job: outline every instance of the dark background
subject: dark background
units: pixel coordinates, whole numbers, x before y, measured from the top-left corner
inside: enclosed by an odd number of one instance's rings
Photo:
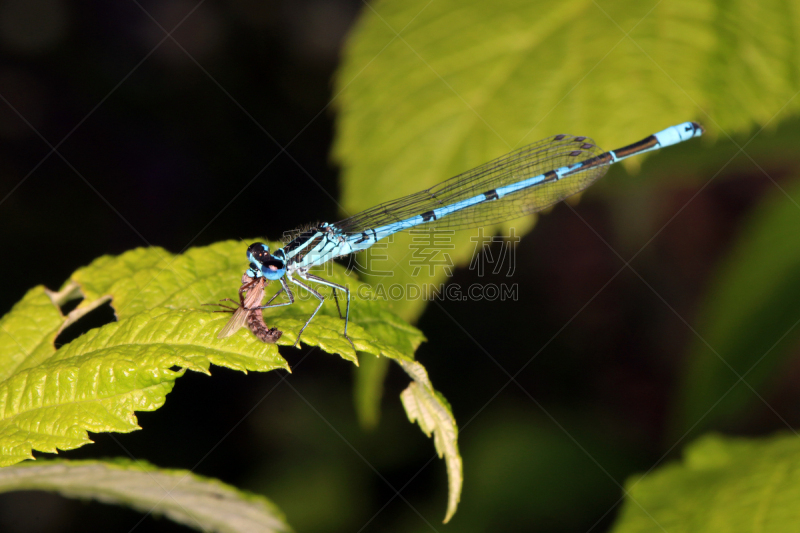
[[[514,281],[520,285],[520,302],[450,302],[430,305],[418,325],[429,338],[417,354],[450,402],[460,426],[466,478],[462,507],[450,526],[441,526],[446,502],[446,475],[430,441],[406,420],[397,396],[408,381],[396,367],[389,371],[382,423],[372,434],[359,429],[352,405],[352,367],[336,357],[316,351],[281,349],[295,373],[242,374],[215,367],[212,378],[190,374],[180,379],[162,410],[138,415],[142,432],[92,435],[96,443],[61,455],[66,458],[135,457],[163,467],[188,469],[272,497],[298,531],[533,531],[582,532],[609,528],[625,477],[655,465],[674,443],[665,441],[666,411],[691,333],[678,316],[692,318],[715,266],[767,184],[758,176],[731,170],[709,185],[648,247],[633,265],[674,308],[674,313],[632,272],[622,262],[589,228],[595,228],[617,250],[626,246],[605,193],[588,193],[577,207],[557,206],[520,244]],[[0,312],[5,312],[35,284],[57,289],[74,270],[103,255],[156,244],[176,253],[223,239],[278,238],[284,231],[312,220],[337,220],[337,169],[329,160],[336,106],[330,87],[342,43],[364,4],[357,1],[204,1],[173,34],[190,56],[163,35],[155,21],[169,30],[195,8],[193,0],[127,1],[1,0],[0,7],[0,238],[2,246]],[[1,531],[179,531],[183,527],[130,510],[36,492],[0,495]],[[659,228],[698,191],[694,186],[666,189],[655,207]],[[774,415],[757,410],[728,430],[746,434],[767,433],[784,426]],[[796,370],[788,369],[770,401],[789,422],[797,419],[789,389]],[[113,318],[110,309],[101,309],[60,342]],[[477,280],[471,272],[458,271],[455,280],[465,286]],[[665,456],[675,459],[683,443]],[[514,383],[508,378],[526,365]]]

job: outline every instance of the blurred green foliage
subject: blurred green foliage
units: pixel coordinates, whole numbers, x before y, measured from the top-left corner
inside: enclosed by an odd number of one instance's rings
[[[66,497],[92,499],[129,506],[145,514],[163,515],[178,523],[204,531],[217,531],[223,533],[249,533],[257,530],[266,533],[287,533],[291,531],[282,514],[275,505],[263,496],[245,492],[213,479],[203,477],[186,470],[160,469],[142,461],[117,459],[100,461],[47,460],[42,462],[28,462],[0,470],[0,492],[24,490],[44,490],[56,492]]]
[[[353,214],[378,203],[426,188],[520,146],[552,134],[567,133],[592,136],[602,147],[618,147],[691,117],[700,121],[714,137],[747,131],[754,125],[766,125],[792,112],[799,104],[794,98],[800,73],[794,48],[797,28],[786,22],[794,16],[792,9],[782,2],[763,2],[725,7],[710,1],[661,2],[652,6],[631,0],[604,4],[573,1],[431,2],[422,1],[370,3],[349,39],[336,80],[338,126],[333,155],[343,168],[342,207],[344,214]],[[407,251],[410,238],[400,236],[388,251],[390,259],[374,268],[394,271],[393,281],[438,282],[444,278],[417,273],[411,280]],[[458,235],[451,258],[462,265],[472,250],[465,236]],[[417,300],[395,304],[404,318],[417,318],[425,304]],[[524,234],[531,225],[516,221],[517,233]]]
[[[708,275],[710,284],[697,308],[675,310],[668,294],[663,303],[688,331],[685,363],[671,404],[665,451],[674,450],[687,436],[711,428],[730,427],[755,404],[769,404],[770,392],[795,358],[800,314],[800,190],[792,178],[773,179],[796,166],[798,89],[800,80],[798,3],[764,2],[725,5],[708,1],[642,2],[508,2],[377,2],[369,5],[349,38],[336,80],[338,118],[334,157],[342,166],[342,207],[344,216],[432,185],[529,142],[556,133],[590,134],[601,146],[611,149],[683,120],[696,119],[708,129],[702,141],[629,162],[627,171],[640,174],[631,180],[618,169],[587,193],[601,195],[610,206],[622,246],[634,259],[672,221],[655,210],[665,191],[691,188],[701,192],[721,174],[750,172],[767,182],[765,195],[740,228],[730,228],[731,247]],[[540,453],[542,463],[558,466],[564,445],[547,446],[543,427],[510,434],[513,416],[492,430],[495,456],[477,454],[465,438],[465,504],[453,525],[457,531],[568,528],[569,516],[600,501],[580,498],[593,484],[564,483],[572,489],[536,494],[546,482],[541,471],[523,466]],[[401,235],[385,250],[386,260],[369,262],[374,269],[393,273],[365,276],[370,283],[440,283],[446,274],[411,273],[411,237]],[[376,395],[370,403],[367,389],[380,394],[381,371],[359,376],[361,418],[374,421]],[[447,252],[455,263],[463,266],[474,250],[468,231],[455,235]],[[398,314],[414,321],[427,308],[424,301],[394,302]],[[498,477],[471,478],[470,457]],[[601,452],[582,450],[577,454],[596,458],[599,468],[617,462]],[[512,226],[524,235],[535,217],[489,230],[500,232]],[[662,485],[658,498],[681,498],[679,486]],[[695,198],[690,194],[672,210],[677,217]],[[636,462],[634,449],[619,458],[630,469]],[[579,451],[581,442],[598,442],[597,436],[572,442]],[[509,463],[489,468],[500,456]],[[485,327],[504,327],[487,318]],[[559,517],[548,523],[548,512]]]
[[[795,435],[780,435],[765,439],[725,438],[711,433],[686,447],[683,463],[666,465],[647,475],[633,477],[626,484],[627,498],[615,528],[614,533],[633,533],[656,531],[724,531],[732,533],[759,531],[781,532],[796,531],[800,518],[800,508],[796,505],[800,483],[800,439]]]
[[[709,427],[727,427],[755,404],[768,403],[761,394],[768,394],[795,357],[800,332],[800,243],[798,239],[800,224],[800,181],[796,181],[787,189],[780,187],[769,194],[751,214],[732,249],[720,263],[707,293],[686,358],[686,371],[679,386],[671,437],[678,438],[688,432],[695,434]]]

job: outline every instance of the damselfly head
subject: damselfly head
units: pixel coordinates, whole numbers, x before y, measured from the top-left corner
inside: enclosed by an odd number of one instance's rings
[[[257,242],[250,245],[247,250],[247,256],[248,260],[251,264],[255,264],[259,267],[271,258],[269,247],[263,243]]]
[[[258,277],[262,275],[270,280],[276,280],[280,278],[284,275],[286,270],[284,261],[271,254],[267,245],[263,243],[253,243],[248,247],[247,256],[251,267],[245,274],[254,277]]]

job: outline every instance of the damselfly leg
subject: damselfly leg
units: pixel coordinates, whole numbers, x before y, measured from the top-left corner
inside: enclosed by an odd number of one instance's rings
[[[345,320],[344,335],[355,351],[355,347],[352,341],[347,334],[347,329],[349,322],[350,300],[350,291],[347,286],[332,282],[311,274],[306,273],[305,277],[306,279],[331,287],[339,316]],[[337,288],[346,294],[346,312],[344,317],[342,317],[336,292]],[[313,318],[313,314],[309,321]],[[320,301],[320,306],[323,304]]]
[[[347,334],[347,328],[349,321],[350,299],[350,293],[349,288],[343,285],[332,282],[311,274],[305,273],[302,277],[306,280],[315,282],[332,288],[340,318],[345,319],[344,336],[355,350],[354,344]],[[284,278],[280,278],[282,288],[272,296],[266,304],[258,307],[257,309],[265,309],[294,304],[294,294],[284,280]],[[303,288],[316,298],[319,302],[317,306],[299,332],[294,345],[296,347],[303,333],[324,303],[325,297],[312,287],[294,278],[290,278],[291,282]],[[336,288],[346,293],[346,312],[344,317],[342,317],[336,293]],[[290,301],[276,304],[270,303],[281,293],[285,291]]]

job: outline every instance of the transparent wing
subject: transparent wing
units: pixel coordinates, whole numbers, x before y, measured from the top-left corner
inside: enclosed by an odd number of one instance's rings
[[[249,310],[260,305],[263,299],[266,283],[266,279],[262,277],[257,279],[251,278],[245,275],[242,280],[243,281],[241,290],[246,290],[246,296],[242,297],[240,291],[240,302],[237,308],[233,311],[233,315],[230,319],[218,334],[217,338],[225,338],[230,336],[248,323]],[[260,314],[260,311],[254,311]]]
[[[434,209],[455,203],[549,171],[589,160],[604,153],[590,138],[567,135],[557,135],[527,146],[445,181],[433,187],[374,207],[334,224],[336,228],[345,233],[356,233],[407,219]],[[584,189],[604,174],[608,168],[608,161],[588,162],[585,169],[557,180],[544,183],[513,193],[493,201],[480,203],[443,217],[417,226],[413,229],[459,230],[502,222],[544,209]]]
[[[217,338],[226,338],[232,335],[242,327],[246,326],[248,315],[248,311],[244,308],[240,306],[233,312],[233,316],[231,318],[217,335]]]

